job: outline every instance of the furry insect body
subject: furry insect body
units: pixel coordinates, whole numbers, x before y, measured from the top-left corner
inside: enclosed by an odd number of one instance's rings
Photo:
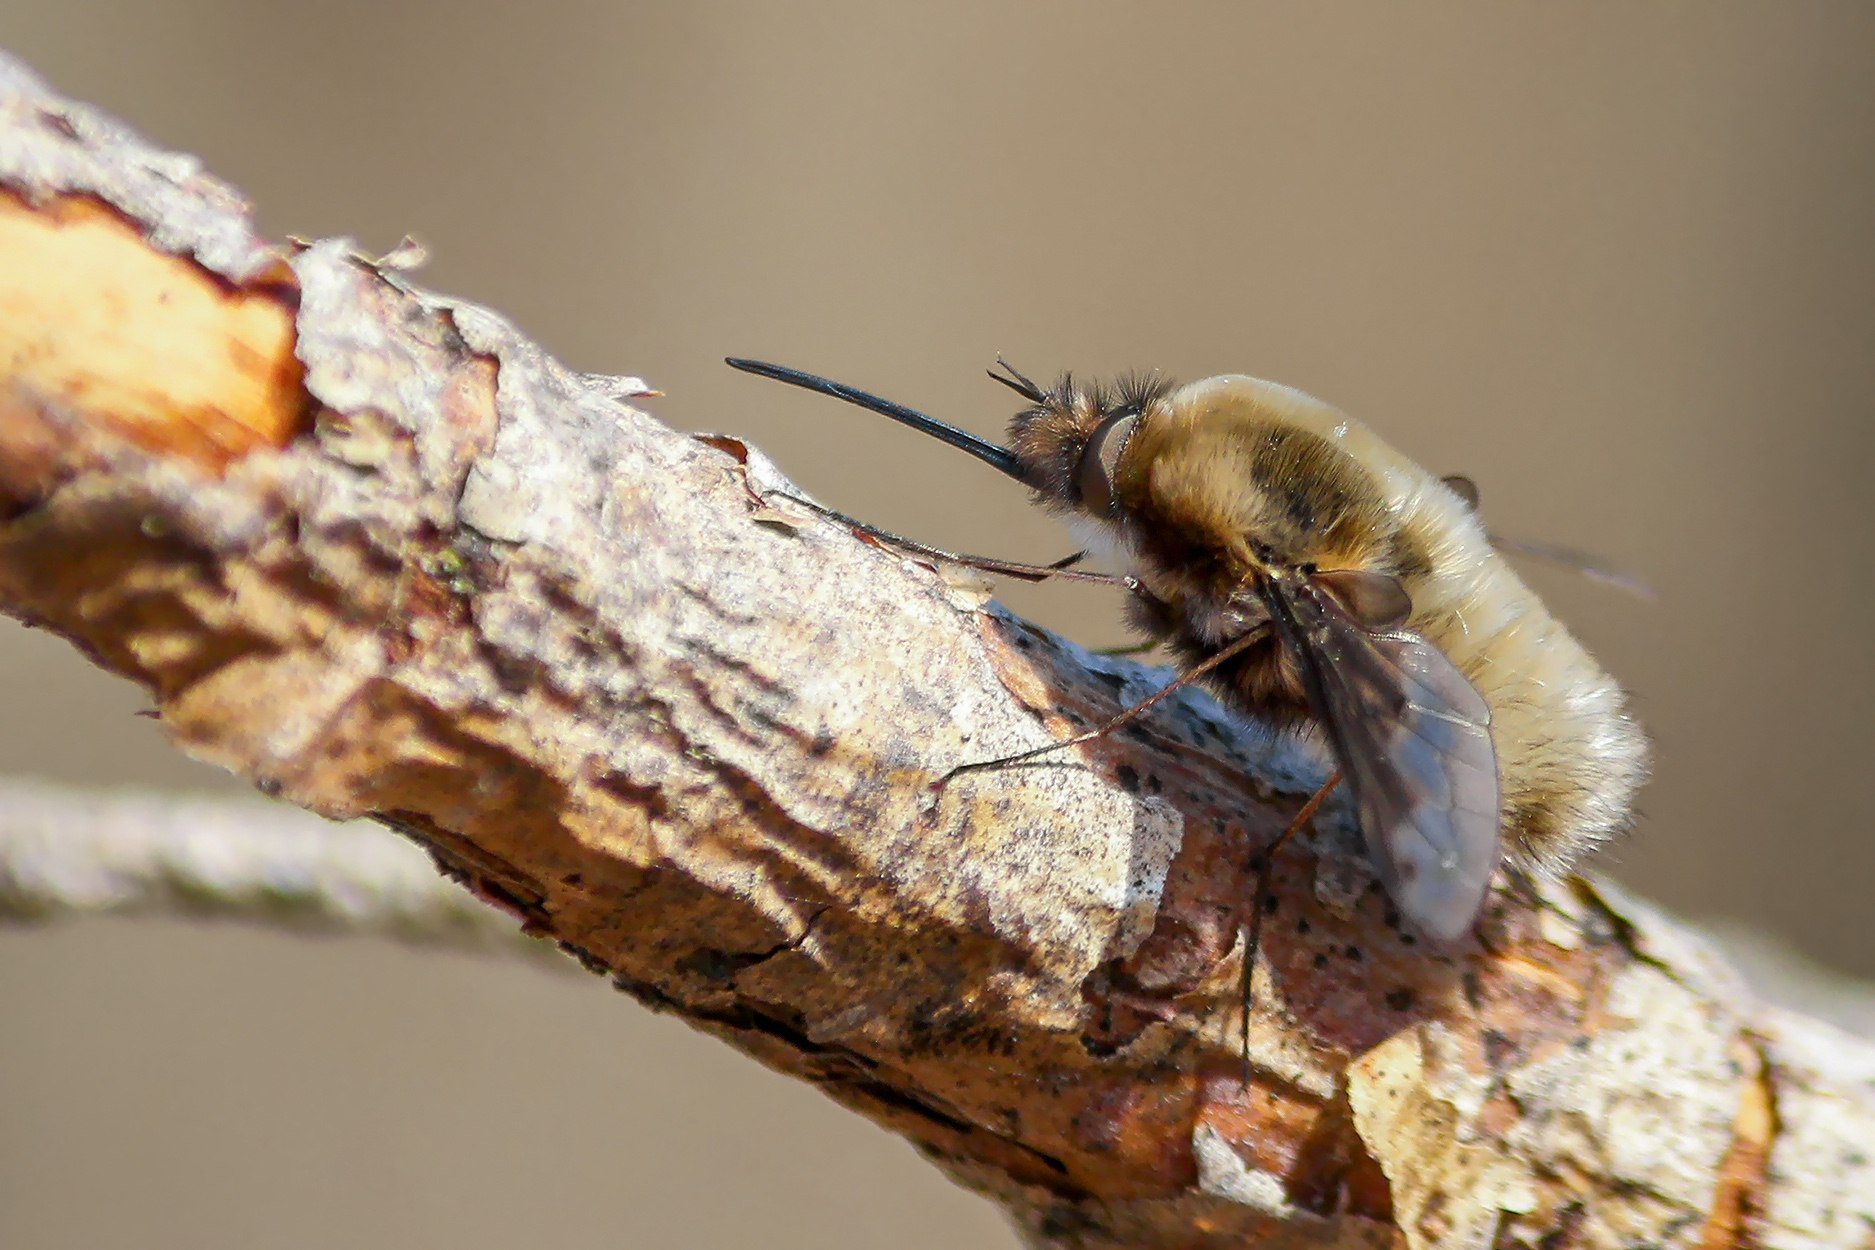
[[[1488,705],[1501,780],[1506,848],[1517,866],[1552,873],[1627,827],[1633,795],[1646,775],[1646,743],[1619,687],[1518,578],[1465,499],[1351,418],[1290,387],[1230,374],[1181,387],[1137,381],[1111,390],[1063,382],[1012,419],[1010,447],[1045,508],[1067,515],[1079,539],[1139,581],[1130,609],[1136,627],[1165,641],[1187,665],[1215,653],[1224,642],[1268,618],[1244,591],[1276,570],[1359,571],[1394,577],[1411,601],[1410,615],[1397,628],[1437,646]],[[1273,635],[1207,676],[1207,683],[1229,704],[1281,726],[1315,718],[1295,652]],[[1131,414],[1134,422],[1111,461],[1109,497],[1092,507],[1067,465],[1081,466],[1098,431],[1112,432]]]
[[[1063,381],[1046,391],[1012,370],[996,378],[1029,402],[1012,420],[1008,447],[999,447],[859,392],[772,365],[731,364],[858,402],[951,442],[1032,488],[1040,505],[1064,517],[1089,554],[1124,574],[1133,625],[1163,642],[1232,708],[1278,726],[1318,725],[1347,777],[1375,866],[1405,918],[1424,935],[1449,940],[1469,929],[1501,851],[1523,869],[1552,874],[1627,825],[1633,795],[1646,774],[1646,744],[1619,688],[1525,586],[1495,549],[1469,502],[1352,419],[1296,390],[1241,375],[1220,376],[1178,387],[1156,378],[1129,378],[1112,387]]]

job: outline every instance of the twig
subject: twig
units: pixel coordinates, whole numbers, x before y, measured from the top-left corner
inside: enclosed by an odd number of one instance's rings
[[[0,781],[0,921],[50,920],[69,914],[155,914],[238,919],[297,929],[382,936],[401,941],[476,950],[551,955],[553,949],[521,935],[516,922],[443,877],[422,851],[371,822],[335,824],[281,804],[153,794],[96,795],[19,781]]]

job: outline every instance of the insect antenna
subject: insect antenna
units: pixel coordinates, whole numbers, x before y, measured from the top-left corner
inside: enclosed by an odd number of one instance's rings
[[[996,358],[996,366],[1003,370],[1005,374],[999,374],[993,369],[985,372],[991,379],[1009,388],[1031,402],[1040,403],[1045,401],[1046,395],[1034,382],[1011,366],[999,353]]]
[[[1017,480],[1026,482],[1019,464],[1011,452],[967,432],[880,397],[819,376],[777,365],[740,358],[725,358],[733,368],[835,397],[897,420],[974,455]],[[986,572],[1037,581],[1054,578],[1134,589],[1138,583],[1125,575],[1094,573],[1074,568],[1087,554],[1080,551],[1044,566],[952,552],[900,536],[804,498],[783,492],[771,494],[850,528],[855,533],[909,553]]]

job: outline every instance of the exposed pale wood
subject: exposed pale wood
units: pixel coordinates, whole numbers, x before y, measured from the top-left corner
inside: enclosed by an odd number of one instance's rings
[[[753,448],[676,434],[626,403],[643,385],[570,374],[488,310],[431,295],[337,241],[280,249],[259,240],[229,189],[0,62],[0,182],[14,199],[0,251],[0,597],[4,610],[67,635],[102,664],[147,685],[176,743],[322,815],[376,817],[422,843],[447,870],[618,985],[910,1137],[952,1175],[1001,1201],[1033,1244],[1066,1246],[1353,1245],[1865,1246],[1875,1211],[1875,1050],[1819,1024],[1758,1005],[1712,951],[1675,924],[1600,882],[1502,883],[1472,942],[1436,953],[1403,936],[1338,809],[1280,858],[1245,1083],[1239,1076],[1235,936],[1254,858],[1325,772],[1312,752],[1230,723],[1202,695],[1180,694],[1131,730],[1064,760],[933,785],[953,765],[1066,737],[1165,677],[1089,654],[1006,615],[966,580],[874,546],[775,495],[786,483]],[[149,269],[229,308],[182,334],[160,298],[115,314],[125,276]],[[111,256],[141,236],[158,262],[43,264],[72,221]],[[131,421],[107,390],[48,379],[109,376],[144,398]]]
[[[30,207],[14,196],[0,194],[0,254],[8,258],[0,309],[0,342],[7,346],[1,365],[19,390],[93,414],[145,446],[215,467],[260,445],[283,445],[294,433],[306,409],[299,364],[293,355],[293,318],[287,289],[233,288],[190,261],[150,250],[135,227],[94,200],[67,195]]]

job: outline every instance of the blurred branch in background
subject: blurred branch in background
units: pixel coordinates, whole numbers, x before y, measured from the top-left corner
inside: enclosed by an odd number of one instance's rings
[[[897,557],[779,499],[780,474],[737,439],[682,437],[626,405],[643,384],[570,374],[488,310],[428,293],[339,240],[279,249],[255,236],[238,195],[3,61],[0,68],[0,605],[145,685],[178,745],[330,818],[370,817],[408,834],[451,874],[625,989],[907,1136],[950,1175],[1000,1201],[1032,1244],[1082,1247],[1278,1243],[1367,1246],[1862,1244],[1874,1219],[1875,1047],[1757,1002],[1698,936],[1602,883],[1507,884],[1463,949],[1429,953],[1398,928],[1343,818],[1281,858],[1242,1074],[1235,941],[1254,848],[1271,840],[1322,773],[1308,751],[1228,723],[1202,696],[1185,697],[1082,758],[932,789],[948,765],[1039,744],[1106,715],[1162,677],[1091,656],[1007,615],[954,573]]]
[[[521,934],[517,923],[442,876],[423,852],[374,823],[332,823],[280,804],[153,794],[103,796],[27,782],[0,783],[0,919],[21,922],[100,913],[235,919],[290,929],[381,937],[418,944],[539,956],[548,967],[567,966],[551,947]]]

